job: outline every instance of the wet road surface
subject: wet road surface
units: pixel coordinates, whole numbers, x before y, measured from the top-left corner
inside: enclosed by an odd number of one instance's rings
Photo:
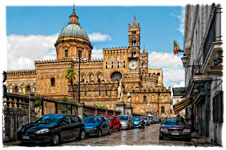
[[[159,130],[160,124],[151,124],[150,126],[146,126],[145,129],[133,128],[135,129],[117,131],[112,133],[111,135],[104,135],[101,137],[89,137],[83,140],[76,140],[69,142],[62,143],[62,144],[58,146],[89,146],[87,145],[94,146],[111,146],[130,145],[157,145],[162,145],[169,146],[173,145],[180,146],[195,146],[193,141],[188,141],[164,140],[160,140],[159,142]],[[19,141],[15,141],[17,142],[4,143],[4,146],[21,146]]]

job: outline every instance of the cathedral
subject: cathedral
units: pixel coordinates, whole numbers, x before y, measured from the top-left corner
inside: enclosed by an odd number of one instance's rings
[[[79,64],[80,66],[80,101],[88,105],[104,105],[110,109],[115,108],[118,101],[118,92],[119,82],[123,83],[122,84],[123,93],[122,98],[125,104],[127,103],[127,95],[130,94],[131,98],[131,103],[134,113],[145,114],[147,113],[147,106],[152,106],[151,114],[164,117],[170,113],[170,100],[171,90],[163,86],[163,73],[162,69],[148,69],[148,52],[140,49],[140,24],[136,22],[136,18],[134,17],[133,23],[128,25],[128,47],[107,48],[103,48],[103,59],[92,59],[92,49],[93,47],[85,30],[80,26],[78,17],[73,8],[73,12],[69,18],[69,22],[61,31],[55,44],[56,52],[56,60],[47,60],[35,61],[35,70],[12,71],[8,71],[6,84],[7,88],[7,92],[11,93],[26,94],[34,94],[56,99],[64,97],[73,98],[77,99],[79,91],[78,86],[79,77],[78,76]],[[69,81],[65,76],[68,68],[75,69],[76,74],[72,84]],[[81,56],[81,62],[78,61],[79,55]]]

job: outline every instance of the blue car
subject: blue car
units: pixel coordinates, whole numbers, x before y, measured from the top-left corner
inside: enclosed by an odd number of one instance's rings
[[[85,117],[84,116],[83,121],[85,125],[85,127],[86,135],[91,136],[96,136],[100,137],[104,134],[111,134],[112,130],[110,125],[110,121],[105,117],[101,116],[88,116],[90,117]]]
[[[140,128],[142,126],[139,124],[142,118],[143,117],[136,116],[138,117],[133,117],[134,127]]]

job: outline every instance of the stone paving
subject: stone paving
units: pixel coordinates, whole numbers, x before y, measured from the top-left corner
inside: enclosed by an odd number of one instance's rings
[[[144,129],[134,128],[136,129],[134,129],[118,131],[114,132],[110,135],[104,135],[100,138],[96,137],[91,137],[87,138],[84,140],[77,140],[69,142],[63,143],[59,146],[89,146],[87,145],[94,146],[112,146],[129,145],[127,146],[133,145],[131,146],[138,145],[136,146],[146,145],[144,146],[150,145],[173,146],[194,146],[192,147],[199,146],[211,146],[211,144],[203,138],[192,134],[192,139],[191,141],[187,141],[179,140],[180,141],[174,140],[160,140],[159,142],[159,130],[160,124],[152,124]],[[4,146],[20,146],[20,142],[16,141],[18,142],[15,142],[5,143]]]

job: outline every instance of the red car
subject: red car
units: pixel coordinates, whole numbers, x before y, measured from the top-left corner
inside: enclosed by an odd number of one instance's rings
[[[118,116],[110,115],[104,115],[104,117],[107,117],[110,121],[111,128],[114,130],[116,130],[120,131],[121,129],[121,125],[120,118]]]

